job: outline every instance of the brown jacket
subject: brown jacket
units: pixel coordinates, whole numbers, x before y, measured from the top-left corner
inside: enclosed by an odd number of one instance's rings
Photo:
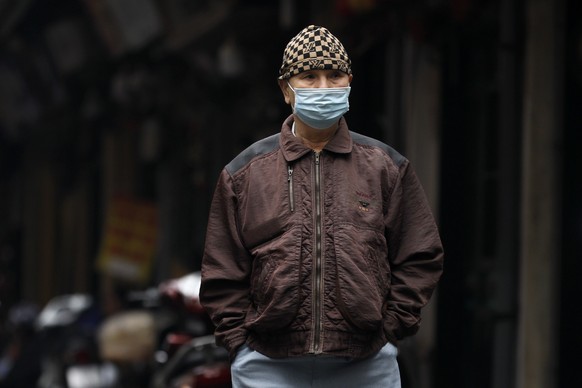
[[[420,310],[428,301],[442,273],[443,251],[438,231],[422,188],[408,160],[388,146],[378,141],[349,131],[345,119],[341,118],[338,132],[319,155],[306,147],[291,133],[292,115],[283,124],[281,132],[256,143],[240,154],[223,169],[219,178],[210,211],[202,269],[201,301],[216,325],[217,342],[227,348],[233,357],[242,343],[270,357],[279,358],[311,354],[326,354],[345,357],[362,358],[376,352],[385,344],[415,333],[420,323]]]

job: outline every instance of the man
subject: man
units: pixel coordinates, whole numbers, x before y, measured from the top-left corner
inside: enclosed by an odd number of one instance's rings
[[[441,275],[443,252],[437,228],[420,184],[408,160],[387,145],[349,130],[345,118],[352,77],[351,62],[342,44],[326,28],[310,25],[289,42],[284,52],[279,81],[285,101],[293,110],[279,133],[255,143],[229,163],[220,174],[211,207],[202,266],[201,300],[216,325],[216,341],[230,352],[234,387],[303,387],[400,387],[396,345],[398,339],[414,334],[419,326],[421,309],[428,301]]]

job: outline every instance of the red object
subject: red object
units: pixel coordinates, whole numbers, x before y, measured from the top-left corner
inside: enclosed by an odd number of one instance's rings
[[[217,387],[223,388],[232,387],[230,371],[230,365],[223,363],[217,363],[215,364],[196,368],[198,373],[197,378],[197,387],[201,388],[212,387],[219,388]]]
[[[171,386],[183,388],[231,388],[232,386],[230,370],[230,366],[226,363],[214,363],[216,364],[207,365],[194,368],[189,372],[172,381]]]
[[[179,348],[183,345],[192,340],[193,336],[188,334],[176,333],[171,333],[166,336],[165,342],[166,350],[169,357],[172,357]]]

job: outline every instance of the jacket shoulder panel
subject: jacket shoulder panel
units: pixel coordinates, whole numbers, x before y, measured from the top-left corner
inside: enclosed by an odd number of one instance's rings
[[[354,132],[350,131],[354,143],[366,146],[378,148],[387,154],[394,162],[399,168],[407,159],[392,147],[376,139]]]
[[[242,168],[255,158],[273,151],[279,147],[279,140],[280,134],[277,133],[254,143],[243,151],[230,162],[226,167],[227,172],[232,175]]]

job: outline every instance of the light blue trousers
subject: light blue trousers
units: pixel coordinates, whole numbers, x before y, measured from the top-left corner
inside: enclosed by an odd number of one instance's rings
[[[391,344],[387,344],[378,353],[371,357],[363,360],[357,360],[335,357],[328,357],[308,356],[296,358],[280,359],[272,359],[252,350],[246,344],[240,349],[231,366],[233,388],[301,388],[305,387],[330,388],[348,388],[352,387],[363,388],[400,388],[401,384],[397,360],[397,348]]]

